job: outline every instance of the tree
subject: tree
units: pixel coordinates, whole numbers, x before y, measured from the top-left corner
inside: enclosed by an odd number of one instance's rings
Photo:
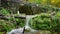
[[[53,6],[60,7],[60,0],[51,0],[51,3]]]

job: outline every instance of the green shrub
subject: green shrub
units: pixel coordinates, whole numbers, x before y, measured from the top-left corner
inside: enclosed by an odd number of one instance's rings
[[[40,14],[40,15],[35,17],[31,19],[29,24],[31,28],[35,29],[36,30],[51,30],[55,27],[57,26],[57,18],[56,17],[52,17],[51,19],[51,15],[46,13],[44,13]]]
[[[24,27],[25,25],[25,20],[20,18],[15,18],[17,25],[19,24],[20,27]]]
[[[1,25],[0,31],[5,31],[3,30],[7,31],[10,31],[15,28],[13,24],[8,21],[0,21],[0,27]]]
[[[5,15],[9,15],[10,13],[11,12],[7,9],[3,8],[2,9],[0,12],[1,14]]]

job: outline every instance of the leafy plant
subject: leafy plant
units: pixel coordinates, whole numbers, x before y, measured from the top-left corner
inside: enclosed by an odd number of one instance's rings
[[[3,34],[1,31],[0,34]]]
[[[0,13],[4,15],[9,15],[10,13],[10,11],[6,9],[2,8],[2,11],[1,9]]]
[[[36,30],[47,30],[51,31],[53,28],[57,26],[57,22],[58,22],[56,17],[55,16],[51,18],[51,15],[46,13],[44,13],[40,14],[40,15],[35,17],[31,19],[29,24],[31,28],[35,29]]]
[[[6,31],[10,31],[15,28],[13,24],[7,21],[0,21],[0,25],[1,25],[0,31],[4,31],[5,30]]]
[[[23,27],[25,26],[25,19],[17,18],[10,17],[9,21],[10,19],[10,23],[11,21],[14,25],[16,29],[16,26]]]
[[[20,28],[21,27],[25,26],[25,20],[20,18],[15,18],[17,26],[19,23]]]

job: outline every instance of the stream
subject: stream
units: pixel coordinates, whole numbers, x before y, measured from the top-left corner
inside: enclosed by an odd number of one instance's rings
[[[29,30],[27,29],[31,30],[31,32],[28,32],[31,34],[32,30],[33,31],[36,31],[32,29],[29,27],[29,20],[34,17],[36,16],[33,15],[26,15],[26,25],[22,28],[16,29],[11,30],[8,34],[24,34],[21,32],[23,32],[25,26],[25,29]],[[27,31],[25,34],[29,34],[28,33]],[[19,15],[19,12],[18,13]]]

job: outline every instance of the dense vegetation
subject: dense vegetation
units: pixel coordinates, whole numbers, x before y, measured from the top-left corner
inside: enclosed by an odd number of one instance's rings
[[[13,29],[17,28],[18,26],[18,28],[26,26],[25,25],[25,21],[24,20],[26,19],[17,18],[12,19],[14,18],[10,18],[8,21],[3,19],[0,19],[0,32],[5,32],[3,31],[7,32],[11,31]],[[13,20],[15,19],[15,21]]]
[[[15,18],[15,16],[11,15],[9,10],[8,10],[4,8],[3,7],[0,11],[0,17],[1,15],[0,20],[0,33],[2,34],[4,31],[5,33],[4,34],[5,34],[13,29],[20,28],[20,27],[24,27],[25,25],[25,19],[23,19],[17,16],[19,18]]]
[[[25,0],[21,3],[23,4],[21,4],[17,2],[4,0],[1,0],[1,7],[2,7],[4,8],[0,8],[0,15],[7,16],[8,20],[2,19],[0,18],[0,34],[3,34],[1,32],[7,32],[8,30],[8,32],[12,30],[13,29],[17,28],[18,27],[24,27],[25,25],[25,19],[17,18],[15,18],[15,15],[20,16],[18,15],[17,15],[17,11],[20,11],[18,12],[23,13],[27,15],[31,15],[38,14],[37,16],[32,18],[29,23],[29,24],[32,29],[39,30],[48,30],[52,32],[52,34],[55,32],[58,32],[56,33],[60,34],[60,14],[59,16],[60,12],[59,13],[60,9],[59,6],[60,8],[60,0]],[[55,14],[52,14],[52,12],[54,12],[55,10]],[[15,14],[14,15],[14,13],[15,13]],[[6,17],[5,16],[5,18],[6,18]]]
[[[7,15],[11,14],[9,13],[11,12],[7,9],[3,8],[0,10],[0,14]]]
[[[60,15],[59,14],[60,12],[57,12],[56,15],[52,16],[51,14],[46,13],[42,13],[39,15],[35,17],[30,20],[30,24],[29,22],[31,28],[37,30],[48,30],[53,32],[53,31],[58,33],[59,31],[60,33],[60,28],[59,30],[60,26],[59,24],[60,24],[59,18],[60,20]]]
[[[24,27],[25,25],[25,19],[17,18],[15,18],[16,22],[19,27]]]
[[[0,19],[0,32],[6,32],[4,34],[7,32],[11,31],[12,29],[16,29],[15,28],[14,24],[6,20]]]

